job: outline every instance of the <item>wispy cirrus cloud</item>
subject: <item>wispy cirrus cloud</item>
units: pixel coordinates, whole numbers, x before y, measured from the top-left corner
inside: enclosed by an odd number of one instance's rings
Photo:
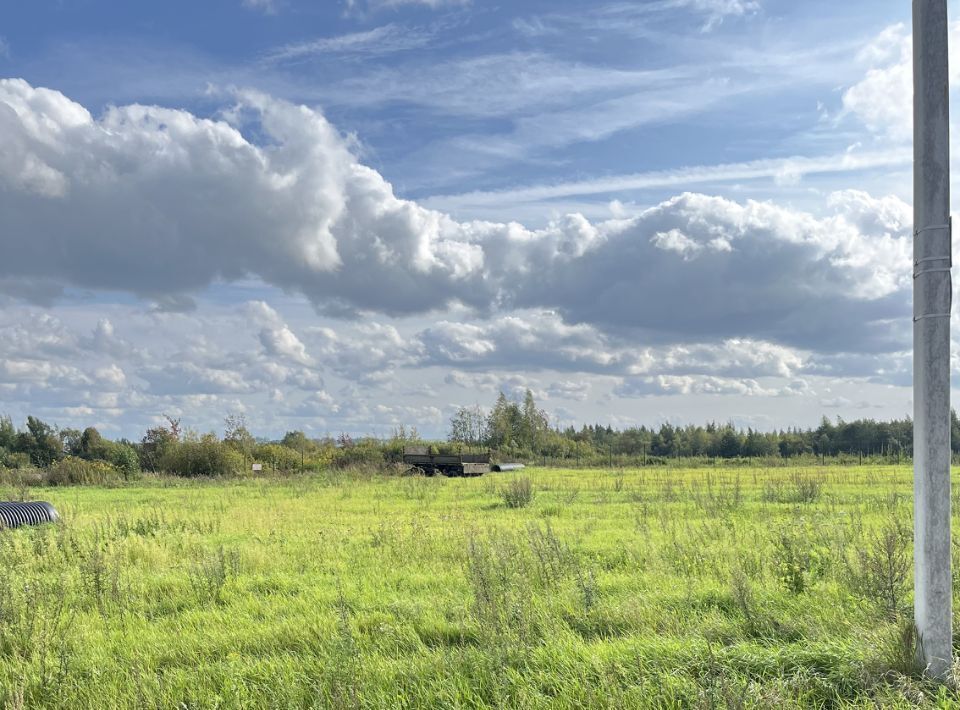
[[[243,0],[243,6],[249,9],[260,11],[266,14],[276,14],[279,8],[280,0]]]
[[[380,56],[422,47],[428,45],[434,35],[433,31],[390,23],[365,31],[327,37],[287,44],[266,53],[262,60],[267,63],[288,63],[325,55]]]
[[[405,7],[419,7],[434,10],[454,7],[465,7],[471,4],[473,0],[346,0],[346,13],[351,14],[362,14],[382,10],[397,9]]]
[[[645,2],[624,2],[598,3],[581,9],[577,12],[557,11],[516,18],[512,27],[519,33],[532,37],[562,34],[574,26],[582,31],[646,36],[651,30],[650,25],[679,15],[696,17],[701,23],[700,30],[705,33],[714,30],[729,18],[745,17],[758,13],[761,9],[761,3],[755,0],[654,0]]]
[[[888,150],[866,151],[851,151],[819,157],[797,156],[779,159],[761,159],[739,163],[688,167],[550,184],[533,185],[497,190],[433,196],[424,199],[423,203],[439,209],[455,210],[477,206],[543,201],[572,196],[606,194],[655,188],[689,189],[708,183],[735,182],[765,178],[794,181],[806,175],[832,173],[844,173],[876,168],[902,166],[912,162],[912,151],[906,148],[892,148]]]

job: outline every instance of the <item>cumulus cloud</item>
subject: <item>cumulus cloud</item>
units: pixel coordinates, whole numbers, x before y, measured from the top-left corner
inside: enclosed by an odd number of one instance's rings
[[[262,301],[248,303],[248,311],[254,321],[262,326],[259,335],[259,340],[267,355],[282,360],[288,360],[308,366],[313,360],[308,354],[305,346],[274,309]]]
[[[111,107],[99,119],[57,91],[35,88],[20,79],[0,82],[0,125],[7,149],[0,154],[0,234],[4,249],[0,278],[32,279],[44,283],[130,292],[152,300],[179,299],[216,281],[254,276],[280,288],[305,294],[320,310],[341,315],[370,310],[394,316],[434,312],[460,303],[482,314],[534,308],[555,312],[566,331],[566,357],[603,358],[576,328],[586,323],[600,331],[653,341],[736,338],[769,340],[809,349],[892,349],[906,337],[889,322],[908,313],[909,258],[908,209],[901,201],[850,191],[833,194],[822,217],[765,202],[740,202],[686,192],[629,218],[595,223],[571,214],[535,231],[516,223],[463,222],[396,196],[381,175],[357,161],[348,141],[317,111],[249,92],[237,94],[235,107],[218,120],[197,117],[185,111],[138,105]],[[484,357],[491,346],[465,324],[424,332],[423,346],[438,358],[461,363]],[[260,340],[267,352],[308,363],[307,346],[284,325],[265,325]],[[524,327],[502,317],[501,329]]]
[[[912,96],[912,73],[911,40],[908,28],[901,23],[887,28],[872,42],[862,50],[859,56],[870,67],[863,79],[846,90],[843,95],[843,105],[845,110],[858,116],[870,130],[886,133],[897,140],[908,140],[912,133],[912,113],[910,101]]]
[[[551,383],[547,390],[548,397],[581,401],[587,400],[591,387],[589,383],[584,381],[577,381],[561,380]]]
[[[902,23],[897,23],[886,28],[860,51],[857,59],[868,68],[863,79],[846,89],[843,95],[843,107],[845,112],[855,115],[872,131],[898,141],[909,141],[912,136],[912,39],[909,27]],[[960,23],[954,22],[949,27],[950,67],[950,82],[955,83],[960,77]]]
[[[547,393],[540,389],[538,382],[522,375],[497,373],[474,373],[452,370],[443,378],[446,384],[477,392],[491,393],[502,392],[515,399],[521,398],[529,388],[537,398],[543,399],[547,397]]]
[[[792,394],[799,394],[805,391],[805,385],[800,381],[791,383],[784,387],[765,387],[756,380],[751,378],[739,379],[708,376],[673,375],[656,375],[658,376],[625,379],[615,390],[616,395],[623,397],[638,397],[652,395],[688,395],[692,394],[754,396],[784,396]]]

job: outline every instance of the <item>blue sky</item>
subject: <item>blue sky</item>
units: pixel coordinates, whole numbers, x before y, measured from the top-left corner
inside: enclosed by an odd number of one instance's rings
[[[452,408],[531,388],[559,423],[729,420],[762,428],[815,424],[821,415],[889,417],[909,414],[909,272],[910,190],[909,3],[698,0],[578,3],[415,0],[171,2],[156,4],[76,0],[4,4],[0,17],[0,123],[10,146],[0,157],[0,248],[0,408],[19,418],[32,411],[63,426],[96,423],[110,434],[134,437],[166,411],[200,430],[219,428],[224,414],[243,411],[257,431],[386,433],[400,423],[442,436]]]

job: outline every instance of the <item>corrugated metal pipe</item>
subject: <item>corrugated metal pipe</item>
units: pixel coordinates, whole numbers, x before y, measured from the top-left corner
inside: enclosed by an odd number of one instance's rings
[[[56,522],[59,518],[55,508],[48,502],[0,502],[0,529],[7,528],[15,528],[27,525],[36,525],[44,523]]]

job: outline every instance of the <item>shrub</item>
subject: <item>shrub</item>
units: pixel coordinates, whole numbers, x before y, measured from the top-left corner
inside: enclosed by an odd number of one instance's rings
[[[189,477],[234,475],[245,472],[246,463],[242,454],[221,442],[212,434],[207,434],[196,440],[168,444],[159,462],[161,470],[177,475]]]
[[[847,568],[851,586],[854,592],[878,605],[889,619],[894,620],[904,611],[904,602],[908,591],[912,568],[909,551],[912,539],[912,530],[898,520],[891,520],[880,531],[853,550],[847,561]]]
[[[823,484],[822,478],[803,474],[796,470],[792,476],[793,489],[792,494],[792,502],[809,504],[814,503],[820,498],[822,492]]]
[[[300,470],[302,461],[301,453],[285,446],[276,444],[264,444],[256,447],[253,453],[254,459],[259,462],[266,464],[275,471],[287,472]]]
[[[773,566],[780,582],[787,591],[797,594],[807,592],[817,579],[823,577],[830,564],[829,550],[814,544],[807,529],[782,529],[774,537]]]
[[[530,478],[524,477],[511,480],[508,485],[501,489],[500,494],[506,506],[510,508],[520,508],[525,507],[532,502],[534,491]]]
[[[332,464],[338,468],[344,468],[361,466],[379,467],[384,461],[382,452],[378,449],[371,446],[361,445],[354,445],[335,449]]]
[[[108,461],[121,472],[126,479],[133,479],[139,474],[140,470],[139,457],[135,449],[131,446],[127,444],[116,443],[111,445],[108,455]]]
[[[7,468],[14,469],[24,469],[31,466],[30,456],[24,452],[8,452],[0,454],[0,465]]]
[[[143,438],[139,448],[140,466],[143,470],[154,471],[162,471],[167,458],[172,455],[179,442],[179,435],[168,428],[162,427],[156,427],[148,430]]]
[[[72,456],[68,456],[51,465],[45,473],[46,482],[50,485],[99,485],[120,481],[121,475],[117,468],[108,462],[100,461],[90,461]]]

